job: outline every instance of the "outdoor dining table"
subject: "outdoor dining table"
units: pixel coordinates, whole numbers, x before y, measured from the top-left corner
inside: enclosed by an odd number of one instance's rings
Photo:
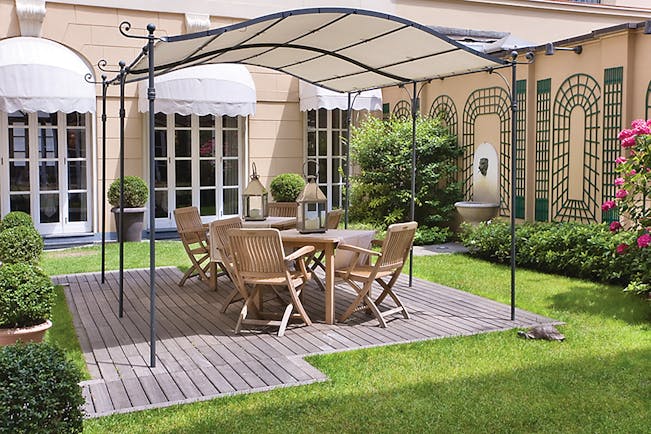
[[[351,259],[352,255],[348,252],[341,251],[335,256],[336,245],[343,244],[349,244],[356,245],[360,247],[368,248],[375,234],[375,230],[356,230],[334,229],[328,230],[323,233],[314,233],[302,234],[296,229],[288,229],[280,232],[283,244],[287,248],[299,248],[303,246],[314,246],[317,251],[324,251],[325,267],[325,324],[334,324],[335,320],[334,295],[334,287],[335,269],[339,266],[345,266]]]
[[[263,220],[243,220],[243,228],[275,228],[281,230],[288,229],[296,227],[296,223],[297,221],[296,217],[284,217],[270,216]]]

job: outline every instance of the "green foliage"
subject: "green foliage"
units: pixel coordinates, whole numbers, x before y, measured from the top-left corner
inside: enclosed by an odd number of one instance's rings
[[[352,159],[360,167],[360,173],[352,178],[351,219],[383,226],[410,219],[412,140],[412,121],[393,118],[387,121],[368,116],[359,128],[353,128],[351,142]],[[418,117],[416,128],[416,176],[415,219],[422,228],[447,226],[452,217],[454,202],[461,199],[460,184],[449,182],[456,170],[455,160],[461,153],[456,141],[437,118]]]
[[[634,241],[635,234],[626,232],[612,233],[605,224],[587,224],[564,222],[566,223],[527,223],[516,226],[516,265],[566,276],[582,277],[598,281],[624,283],[634,280],[642,273],[648,273],[649,251],[640,249],[625,256],[616,253],[614,248],[621,243]],[[480,258],[502,263],[510,262],[510,227],[507,222],[493,221],[475,226],[463,225],[461,235],[461,239],[472,255]]]
[[[445,242],[449,239],[451,235],[451,231],[447,228],[431,227],[419,227],[416,231],[414,239],[414,245],[419,245],[440,244]]]
[[[25,327],[41,324],[50,317],[55,297],[54,286],[49,276],[39,268],[20,263],[14,264],[3,264],[0,268],[0,327],[4,328]]]
[[[24,226],[33,227],[33,221],[30,215],[24,212],[20,211],[12,211],[7,213],[0,223],[0,232],[6,229],[18,226]]]
[[[5,264],[14,263],[22,263],[35,264],[39,262],[44,246],[44,242],[42,237],[33,226],[14,226],[0,232],[0,261]]]
[[[302,176],[296,173],[284,173],[278,175],[273,178],[270,184],[270,191],[272,196],[276,202],[294,202],[305,187],[305,181]]]
[[[82,377],[74,365],[67,361],[62,351],[53,345],[42,343],[41,344],[15,345],[0,348],[0,433],[24,434],[33,433],[81,433],[83,428],[83,414],[81,408],[84,402],[79,384]]]
[[[143,179],[137,176],[124,176],[124,208],[134,208],[143,207],[147,201],[149,192],[147,185]],[[120,179],[116,179],[110,186],[107,194],[109,203],[113,206],[116,207],[120,206]]]

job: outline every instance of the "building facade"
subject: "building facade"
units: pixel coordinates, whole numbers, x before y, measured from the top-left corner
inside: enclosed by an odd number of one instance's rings
[[[329,1],[329,5],[379,10],[431,25],[509,32],[537,46],[535,63],[519,68],[517,88],[519,97],[518,152],[514,161],[518,170],[516,216],[528,220],[564,220],[601,221],[599,202],[615,192],[609,186],[616,149],[615,133],[632,119],[645,116],[648,109],[650,35],[645,35],[643,27],[614,26],[651,19],[651,11],[633,0],[588,2],[534,0]],[[246,67],[255,89],[255,110],[218,114],[170,109],[156,115],[156,228],[174,230],[173,208],[190,205],[198,206],[205,221],[240,213],[242,192],[251,166],[254,162],[265,186],[280,172],[303,172],[306,159],[318,158],[320,181],[333,208],[342,205],[342,141],[345,113],[339,109],[300,110],[299,80],[264,68]],[[102,203],[102,158],[106,157],[108,184],[119,176],[119,86],[108,86],[106,155],[102,155],[101,86],[79,81],[78,86],[50,85],[46,76],[28,99],[13,99],[5,90],[9,75],[0,72],[0,95],[7,101],[0,109],[0,214],[19,209],[31,214],[39,231],[46,237],[84,236],[95,240],[100,229]],[[131,32],[143,34],[148,22],[156,25],[158,35],[173,35],[214,28],[281,10],[324,5],[314,1],[154,1],[82,0],[78,1],[0,0],[0,57],[16,76],[15,54],[3,48],[21,38],[42,40],[36,46],[61,62],[89,72],[91,81],[99,82],[102,74],[115,75],[119,60],[132,61],[142,49],[142,41],[123,37],[118,28],[122,20],[131,23]],[[466,153],[460,170],[466,180],[475,144],[491,142],[502,155],[502,215],[508,215],[510,122],[508,85],[497,75],[481,74],[429,83],[422,91],[421,113],[446,113]],[[125,174],[148,178],[147,116],[138,108],[144,97],[135,83],[125,85]],[[404,105],[402,89],[383,89],[383,98],[390,111]],[[558,46],[583,46],[582,54],[558,51],[552,56],[544,56],[546,42],[556,42]],[[88,91],[96,98],[94,108],[85,104],[88,94],[73,95],[77,88]],[[70,105],[48,105],[48,96]],[[34,55],[34,64],[45,64],[44,56]]]

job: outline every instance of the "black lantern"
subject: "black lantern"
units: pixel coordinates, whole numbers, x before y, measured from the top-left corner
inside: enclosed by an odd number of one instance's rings
[[[250,177],[250,181],[243,193],[243,216],[245,221],[260,221],[265,220],[268,215],[268,193],[266,189],[259,179],[259,175],[257,173],[255,163],[252,163],[252,174]]]
[[[327,199],[316,182],[316,176],[307,176],[308,181],[304,189],[297,199],[298,204],[297,223],[297,230],[301,233],[321,233],[326,232],[326,217]]]

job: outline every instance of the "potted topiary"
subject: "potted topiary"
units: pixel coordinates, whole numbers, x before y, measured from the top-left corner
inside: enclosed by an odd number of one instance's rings
[[[296,217],[297,209],[297,205],[296,200],[305,187],[305,181],[303,177],[296,173],[283,173],[273,178],[269,186],[271,194],[275,202],[269,204],[269,216]]]
[[[38,267],[23,263],[5,264],[0,267],[0,346],[13,344],[19,340],[26,342],[32,341],[37,342],[41,341],[47,329],[51,327],[50,315],[55,298],[55,291],[53,283],[47,274]]]
[[[30,215],[24,212],[20,211],[11,211],[6,214],[0,223],[0,231],[11,228],[19,226],[24,226],[33,227],[33,221]]]
[[[122,235],[118,229],[118,240],[124,239],[124,241],[141,241],[142,237],[144,214],[146,210],[144,207],[148,199],[148,186],[142,178],[135,176],[124,176],[124,203],[123,224]],[[110,210],[114,213],[115,218],[116,228],[119,228],[120,202],[120,179],[116,179],[110,186],[108,192],[108,202],[114,207]]]

